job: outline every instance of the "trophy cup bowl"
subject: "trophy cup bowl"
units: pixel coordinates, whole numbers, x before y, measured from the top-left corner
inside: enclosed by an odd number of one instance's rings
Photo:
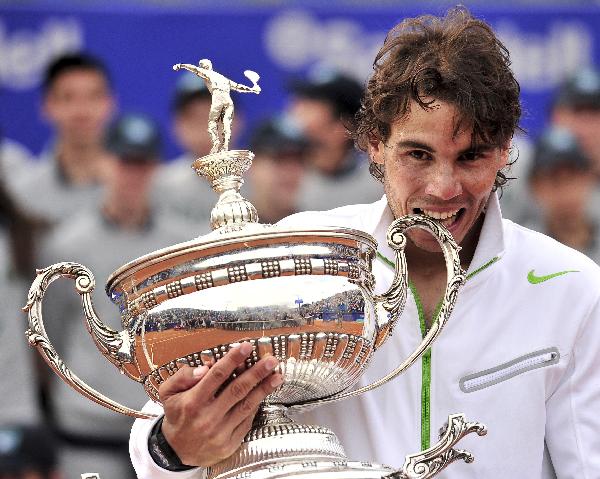
[[[139,418],[152,417],[112,401],[80,380],[61,360],[46,333],[42,317],[42,301],[49,283],[61,277],[72,278],[82,301],[85,324],[100,352],[130,378],[142,384],[151,400],[160,401],[158,390],[162,383],[184,366],[212,365],[238,343],[250,342],[254,350],[244,366],[248,368],[267,355],[277,357],[284,382],[267,397],[240,449],[232,456],[208,469],[208,478],[272,478],[296,475],[300,477],[357,478],[378,477],[429,478],[457,458],[473,460],[468,453],[452,448],[468,432],[485,433],[483,425],[465,422],[461,415],[452,416],[440,442],[426,451],[408,457],[401,472],[381,465],[348,461],[334,433],[327,428],[296,423],[287,416],[287,409],[300,409],[357,395],[384,384],[411,366],[436,339],[449,317],[465,277],[458,256],[459,248],[443,225],[423,215],[411,215],[396,219],[388,229],[387,242],[395,252],[395,275],[387,293],[376,295],[372,265],[378,245],[370,235],[354,229],[330,227],[298,229],[259,224],[255,208],[239,194],[243,174],[250,166],[253,154],[247,150],[218,151],[194,162],[194,169],[209,180],[220,197],[210,218],[214,231],[203,237],[156,251],[124,265],[109,277],[105,290],[120,312],[123,331],[117,332],[106,326],[95,313],[91,296],[95,283],[92,273],[81,264],[64,262],[39,270],[29,292],[26,308],[29,314],[28,339],[61,378],[80,393],[111,410]],[[447,264],[448,281],[439,316],[419,346],[396,369],[374,384],[353,390],[374,352],[386,341],[401,313],[407,296],[407,269],[404,255],[405,233],[410,228],[425,228],[438,239]]]

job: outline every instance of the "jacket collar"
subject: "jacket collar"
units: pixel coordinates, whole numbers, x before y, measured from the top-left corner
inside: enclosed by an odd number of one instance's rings
[[[498,195],[494,191],[490,196],[486,205],[485,216],[478,243],[472,260],[467,272],[468,274],[478,270],[497,257],[501,257],[505,249],[505,237]],[[364,230],[373,235],[378,243],[378,250],[385,256],[393,260],[394,254],[391,248],[387,245],[386,236],[387,230],[394,218],[391,210],[388,205],[385,194],[381,199],[374,203],[362,220]]]

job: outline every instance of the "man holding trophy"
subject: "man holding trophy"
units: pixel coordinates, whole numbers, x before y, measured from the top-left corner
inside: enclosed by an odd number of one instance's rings
[[[95,280],[88,267],[65,261],[39,270],[27,296],[28,338],[59,377],[84,396],[112,410],[138,418],[131,431],[130,454],[139,478],[276,479],[411,479],[450,478],[600,478],[600,385],[595,376],[600,365],[600,268],[588,258],[548,238],[501,218],[497,192],[505,183],[510,145],[520,117],[519,86],[511,71],[508,52],[488,25],[458,7],[442,18],[426,16],[405,20],[390,31],[378,55],[352,130],[357,145],[371,156],[371,173],[383,183],[385,195],[375,203],[293,215],[274,225],[259,224],[255,207],[238,192],[254,155],[250,150],[226,150],[227,139],[191,165],[220,196],[211,214],[212,233],[149,253],[120,267],[107,280],[106,292],[120,312],[123,331],[115,331],[99,318],[91,301]],[[82,301],[85,325],[99,351],[126,376],[142,384],[152,401],[140,412],[111,400],[78,378],[60,358],[45,330],[41,305],[49,284],[59,278],[71,278]],[[250,74],[248,92],[258,93],[258,75]],[[215,71],[204,63],[197,74]],[[212,128],[229,119],[221,113]],[[304,413],[296,422],[287,413]]]
[[[496,191],[508,181],[503,172],[509,161],[509,146],[520,117],[519,86],[511,71],[508,52],[486,23],[472,18],[465,10],[455,9],[444,18],[424,17],[405,20],[390,32],[377,58],[353,132],[359,146],[370,154],[372,171],[383,183],[386,196],[375,204],[350,206],[323,213],[299,213],[280,223],[293,226],[338,225],[366,230],[380,242],[374,272],[380,286],[390,282],[392,274],[388,264],[393,255],[382,236],[392,219],[416,212],[441,221],[462,248],[460,258],[468,278],[447,331],[423,359],[421,370],[414,368],[385,387],[339,405],[320,407],[313,416],[336,431],[352,457],[397,465],[407,450],[427,448],[438,432],[430,429],[451,411],[460,410],[488,425],[489,437],[464,443],[476,453],[477,464],[450,467],[443,477],[548,478],[600,477],[600,386],[596,375],[600,362],[600,270],[590,260],[544,236],[525,229],[501,218]],[[283,382],[281,374],[272,372],[278,361],[266,357],[222,389],[223,383],[252,353],[249,343],[241,343],[214,366],[184,367],[161,385],[159,393],[165,410],[159,421],[137,420],[132,431],[130,450],[139,478],[201,478],[203,469],[227,457],[240,445],[262,400]],[[436,320],[446,274],[437,242],[419,230],[410,232],[406,252],[412,292],[392,338],[373,361],[360,382],[366,383],[392,368],[398,355],[405,353]],[[151,403],[146,410],[162,413],[161,407]]]

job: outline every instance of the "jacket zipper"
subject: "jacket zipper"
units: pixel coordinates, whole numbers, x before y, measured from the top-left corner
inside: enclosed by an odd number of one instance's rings
[[[425,450],[429,448],[431,444],[431,422],[430,418],[431,412],[431,367],[432,355],[431,348],[428,348],[422,356],[421,400],[421,449]],[[420,297],[413,283],[409,280],[409,286],[416,304],[421,332],[422,339],[428,332],[424,311]],[[466,280],[468,280],[487,268],[500,259],[500,257],[496,256],[480,267],[467,275]],[[395,269],[395,264],[388,258],[378,251],[377,256],[382,262],[393,269]],[[437,320],[442,304],[443,300],[440,300],[435,310],[432,322]]]
[[[430,427],[431,385],[431,358],[432,352],[430,347],[424,353],[422,357],[421,405],[421,450],[427,450],[430,446]],[[417,308],[422,340],[428,332],[423,305],[419,295],[413,283],[409,280],[409,287],[413,295]],[[437,320],[442,304],[441,300],[436,307],[433,317],[433,321]]]

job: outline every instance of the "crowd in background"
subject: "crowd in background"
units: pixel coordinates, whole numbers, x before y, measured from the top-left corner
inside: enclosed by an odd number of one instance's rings
[[[131,420],[92,404],[62,383],[25,344],[26,317],[21,311],[35,268],[66,260],[81,262],[92,270],[100,284],[123,263],[157,249],[208,233],[210,212],[217,198],[207,181],[196,176],[190,166],[195,159],[208,154],[212,144],[206,127],[212,98],[201,79],[183,74],[172,96],[172,132],[160,131],[155,120],[137,113],[116,111],[115,88],[102,61],[83,53],[58,58],[48,66],[42,89],[42,113],[55,132],[39,158],[32,158],[25,147],[3,137],[0,146],[0,283],[3,316],[0,325],[0,478],[75,478],[84,472],[98,472],[105,478],[133,478],[126,448]],[[362,85],[345,75],[323,70],[288,85],[289,103],[284,112],[243,128],[249,131],[247,144],[240,144],[242,120],[234,118],[233,147],[251,149],[256,156],[241,191],[255,206],[262,222],[273,223],[296,211],[329,209],[346,204],[374,202],[383,194],[382,185],[370,174],[368,158],[354,148],[344,126],[359,108]],[[555,95],[544,132],[526,149],[516,137],[512,149],[513,161],[507,176],[516,177],[503,189],[501,198],[504,216],[555,238],[600,262],[600,86],[600,73],[588,68],[565,80]],[[109,397],[138,408],[145,402],[143,387],[122,376],[94,350],[83,324],[80,301],[70,281],[60,281],[51,287],[43,309],[47,330],[63,360],[86,382]],[[114,328],[121,331],[117,309],[99,288],[94,301],[100,317]],[[161,155],[161,137],[173,133],[182,151],[174,160]]]

